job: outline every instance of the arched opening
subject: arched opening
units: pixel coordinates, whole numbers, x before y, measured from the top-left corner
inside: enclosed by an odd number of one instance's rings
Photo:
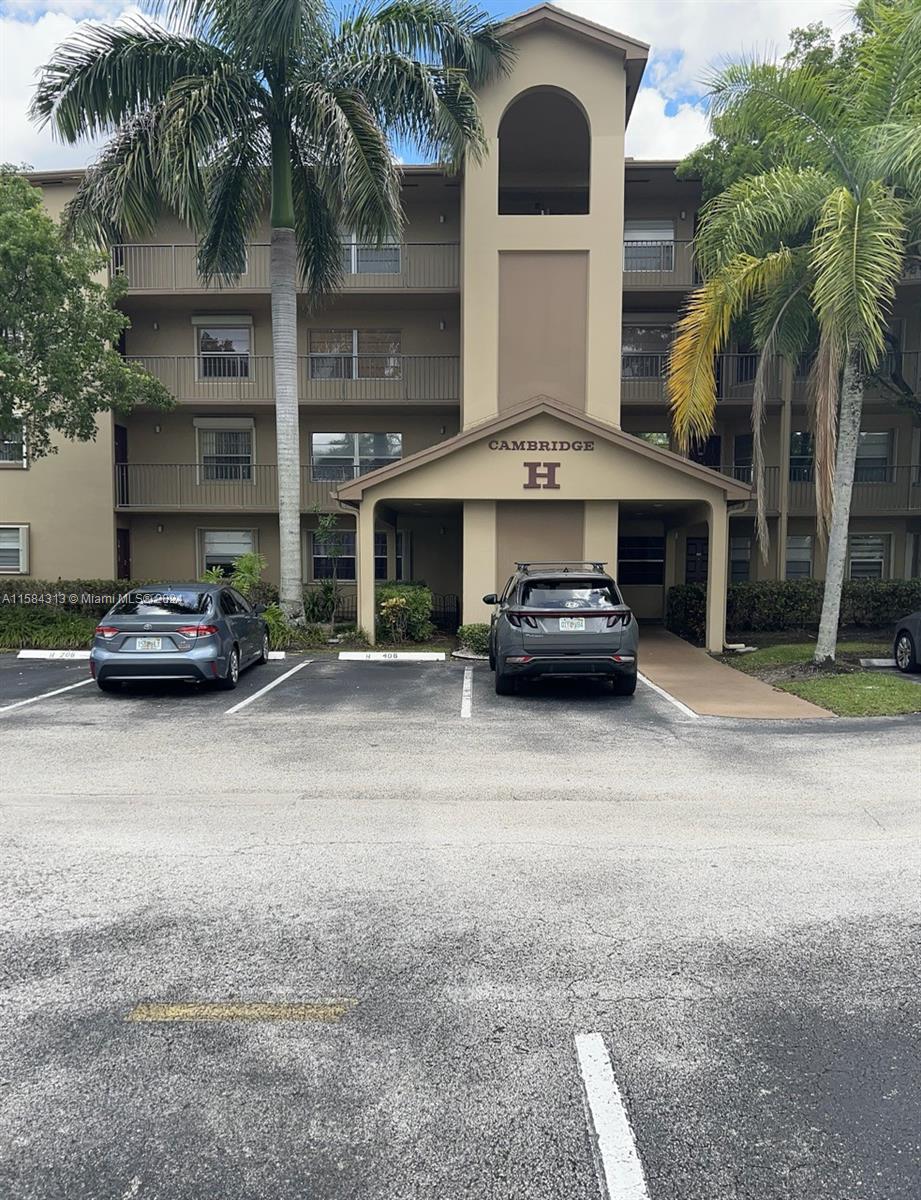
[[[500,215],[576,215],[589,213],[590,133],[585,114],[570,95],[554,89],[536,89],[524,93],[514,100],[503,116],[499,128],[499,181],[498,210]]]

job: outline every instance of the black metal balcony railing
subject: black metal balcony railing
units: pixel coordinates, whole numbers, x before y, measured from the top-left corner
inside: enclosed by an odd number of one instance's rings
[[[688,240],[625,240],[623,246],[623,285],[625,290],[636,289],[652,289],[687,288],[693,286],[696,280],[692,249],[693,243]]]
[[[110,276],[125,278],[129,291],[268,291],[270,287],[270,247],[268,243],[248,244],[244,273],[231,281],[203,280],[197,268],[197,247],[193,244],[114,244],[110,250]],[[459,285],[459,242],[410,242],[379,247],[345,242],[343,246],[343,273],[341,291],[356,291],[400,289],[433,290],[456,290]]]
[[[459,356],[391,355],[357,356],[308,355],[298,357],[299,398],[306,402],[366,402],[370,403],[407,402],[458,402],[460,393]],[[274,398],[273,356],[208,354],[197,356],[128,356],[127,360],[157,377],[179,401],[212,402],[243,401],[253,403],[271,403]]]

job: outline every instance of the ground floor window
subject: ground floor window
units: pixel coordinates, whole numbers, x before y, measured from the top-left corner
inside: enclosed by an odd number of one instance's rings
[[[890,554],[889,536],[876,534],[855,534],[848,537],[848,577],[853,580],[864,579],[883,579],[887,577]]]
[[[0,525],[0,573],[19,574],[26,574],[28,570],[28,542],[29,526],[24,524],[15,525]]]
[[[244,554],[255,552],[256,546],[255,531],[251,529],[223,530],[202,530],[202,559],[205,570],[216,568],[221,569],[226,577],[232,573],[234,560]]]
[[[619,538],[618,557],[618,584],[639,584],[660,585],[664,584],[665,542],[664,536],[623,536]]]
[[[786,543],[786,578],[790,580],[812,577],[812,535],[788,535]]]
[[[327,580],[335,578],[341,581],[351,582],[357,579],[356,562],[356,535],[354,531],[342,530],[335,530],[323,535],[316,533],[311,534],[312,548],[312,575],[315,580]]]
[[[751,548],[751,538],[747,536],[732,536],[730,540],[730,579],[732,583],[744,582],[750,580]]]
[[[312,433],[310,437],[310,452],[311,476],[314,481],[333,481],[351,479],[399,460],[402,454],[402,433]]]

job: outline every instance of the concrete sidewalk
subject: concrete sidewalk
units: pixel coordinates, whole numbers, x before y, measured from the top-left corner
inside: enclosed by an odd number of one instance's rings
[[[763,719],[828,719],[835,715],[791,694],[776,690],[764,682],[717,661],[707,653],[659,627],[642,627],[639,654],[640,672],[699,715]]]

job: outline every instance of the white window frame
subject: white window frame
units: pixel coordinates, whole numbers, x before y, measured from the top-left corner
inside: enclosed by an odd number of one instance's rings
[[[402,250],[402,242],[383,242],[380,247],[373,247],[366,243],[359,240],[356,233],[352,231],[343,235],[342,242],[343,247],[349,249],[349,270],[345,273],[349,276],[354,276],[372,274],[401,275],[403,271]],[[358,266],[360,249],[366,248],[380,250],[396,250],[398,269],[393,272],[379,272],[359,271]]]
[[[13,460],[0,460],[0,470],[22,470],[28,468],[28,456],[25,429],[23,425],[21,436],[22,454],[21,459]],[[2,436],[3,431],[0,431],[0,444],[6,444],[11,445],[13,443]]]
[[[674,218],[646,219],[628,219],[624,220],[623,243],[623,273],[628,274],[672,274],[676,267],[676,223]],[[651,250],[653,245],[671,246],[670,266],[661,265],[650,267],[638,267],[629,265],[627,249],[630,244],[643,245]],[[667,226],[670,231],[667,237],[660,236]]]
[[[338,482],[314,478],[315,462],[315,456],[313,446],[313,437],[325,434],[333,434],[349,436],[353,438],[352,451],[352,462],[353,474],[351,478],[358,479],[364,473],[360,471],[361,463],[360,438],[364,436],[372,436],[376,433],[383,433],[387,436],[398,436],[400,440],[400,455],[390,461],[394,464],[403,458],[404,434],[400,430],[385,431],[311,430],[308,435],[308,450],[310,482]]]
[[[198,564],[198,573],[202,573],[206,568],[206,560],[205,539],[207,534],[212,533],[238,532],[250,534],[252,539],[252,552],[259,553],[259,529],[237,524],[232,526],[201,526],[196,529],[196,556]]]
[[[253,418],[238,417],[240,418],[194,418],[196,457],[196,484],[210,486],[228,484],[238,485],[245,484],[256,487],[256,449],[255,422]],[[250,479],[204,479],[203,472],[204,465],[202,458],[202,450],[200,432],[204,429],[241,432],[245,430],[250,432]]]
[[[784,580],[794,580],[804,578],[813,578],[815,566],[815,538],[810,534],[788,534],[784,548]],[[809,571],[808,575],[797,575],[791,576],[788,574],[789,556],[789,544],[792,539],[804,539],[808,540],[809,546]]]
[[[255,332],[252,314],[230,314],[223,313],[212,315],[195,315],[191,318],[195,367],[195,382],[210,385],[232,384],[234,385],[253,383],[253,361],[255,354]],[[212,377],[201,374],[200,328],[209,327],[249,328],[249,371],[247,377]]]
[[[356,584],[358,575],[357,563],[359,550],[358,541],[358,533],[354,526],[350,527],[344,526],[343,528],[330,530],[331,534],[351,536],[355,539],[355,549],[354,554],[340,555],[338,560],[348,559],[354,562],[355,566],[354,575],[350,578],[344,578],[337,573],[337,583],[348,584]],[[315,572],[315,558],[328,556],[317,553],[318,530],[311,529],[306,531],[307,546],[306,546],[309,564],[309,579],[315,583],[322,583],[332,577],[326,576],[318,576]]]
[[[361,381],[388,382],[403,380],[403,329],[387,331],[399,334],[400,348],[396,355],[360,353],[359,336],[363,333],[381,332],[372,328],[354,328],[350,329],[352,346],[350,355],[346,354],[338,355],[325,352],[311,350],[311,335],[329,332],[337,327],[309,328],[307,332],[308,364],[308,380],[315,383],[348,381],[354,383]],[[362,358],[397,358],[399,362],[398,374],[393,375],[369,376],[360,374],[360,363]],[[329,377],[313,375],[313,361],[334,358],[351,359],[351,375]],[[343,331],[348,327],[343,326]]]
[[[880,562],[881,566],[880,580],[886,580],[892,578],[893,539],[889,532],[860,531],[855,533],[849,533],[847,542],[846,577],[849,581],[854,580],[852,572],[852,566],[855,556],[852,550],[852,544],[855,539],[866,538],[878,538],[882,540],[883,546],[883,552],[881,558],[857,555],[857,561],[874,562]],[[857,579],[875,579],[875,576],[858,576]]]
[[[11,523],[5,522],[0,525],[1,530],[17,530],[19,535],[19,561],[17,567],[13,568],[0,566],[0,574],[7,575],[29,575],[29,549],[30,527],[28,523]]]
[[[896,431],[891,429],[860,429],[858,437],[857,452],[855,462],[855,486],[868,485],[891,484],[895,482],[894,464],[897,462]],[[861,464],[861,439],[864,435],[887,436],[887,449],[886,462],[883,468],[884,478],[880,480],[862,480],[858,478]]]

